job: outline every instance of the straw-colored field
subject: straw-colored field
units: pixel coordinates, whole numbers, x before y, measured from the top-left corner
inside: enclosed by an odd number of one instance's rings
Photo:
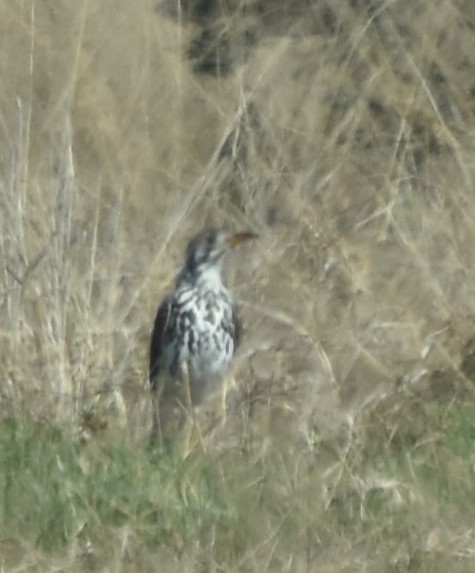
[[[0,0],[0,489],[0,572],[182,572],[467,573],[475,570],[475,318],[475,2],[471,0],[114,0]],[[150,403],[147,375],[148,342],[157,304],[174,280],[188,238],[207,224],[259,232],[259,241],[242,247],[229,262],[227,281],[240,300],[245,326],[244,340],[225,394],[215,396],[198,415],[205,442],[179,443],[172,454],[149,447]]]

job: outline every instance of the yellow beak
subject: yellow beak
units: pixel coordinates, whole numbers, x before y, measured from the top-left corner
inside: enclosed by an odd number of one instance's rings
[[[234,247],[248,240],[257,238],[258,236],[257,234],[250,232],[241,232],[239,233],[231,234],[226,241],[227,242],[229,246]]]

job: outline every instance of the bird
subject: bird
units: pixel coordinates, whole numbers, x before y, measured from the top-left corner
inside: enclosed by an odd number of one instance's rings
[[[258,237],[254,232],[233,232],[212,228],[205,228],[193,237],[188,244],[184,265],[176,277],[174,288],[163,300],[157,310],[150,342],[149,363],[149,380],[155,404],[152,434],[158,434],[162,443],[171,440],[182,424],[184,413],[194,411],[219,387],[229,369],[241,339],[242,325],[237,304],[223,282],[223,264],[228,252],[239,244]]]

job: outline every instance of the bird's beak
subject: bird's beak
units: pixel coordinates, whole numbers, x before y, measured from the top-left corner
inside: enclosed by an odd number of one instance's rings
[[[258,236],[257,234],[250,232],[243,232],[239,233],[232,234],[226,239],[227,244],[231,247],[234,247],[248,240],[257,238]]]

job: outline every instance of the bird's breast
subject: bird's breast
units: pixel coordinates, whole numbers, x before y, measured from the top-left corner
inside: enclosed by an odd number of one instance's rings
[[[186,360],[200,364],[203,370],[212,370],[223,371],[229,366],[234,350],[234,344],[233,337],[235,328],[232,309],[233,305],[232,300],[228,292],[224,288],[218,291],[208,290],[193,293],[186,291],[179,292],[173,301],[170,319],[167,330],[168,346],[174,356],[169,357],[180,362]]]

